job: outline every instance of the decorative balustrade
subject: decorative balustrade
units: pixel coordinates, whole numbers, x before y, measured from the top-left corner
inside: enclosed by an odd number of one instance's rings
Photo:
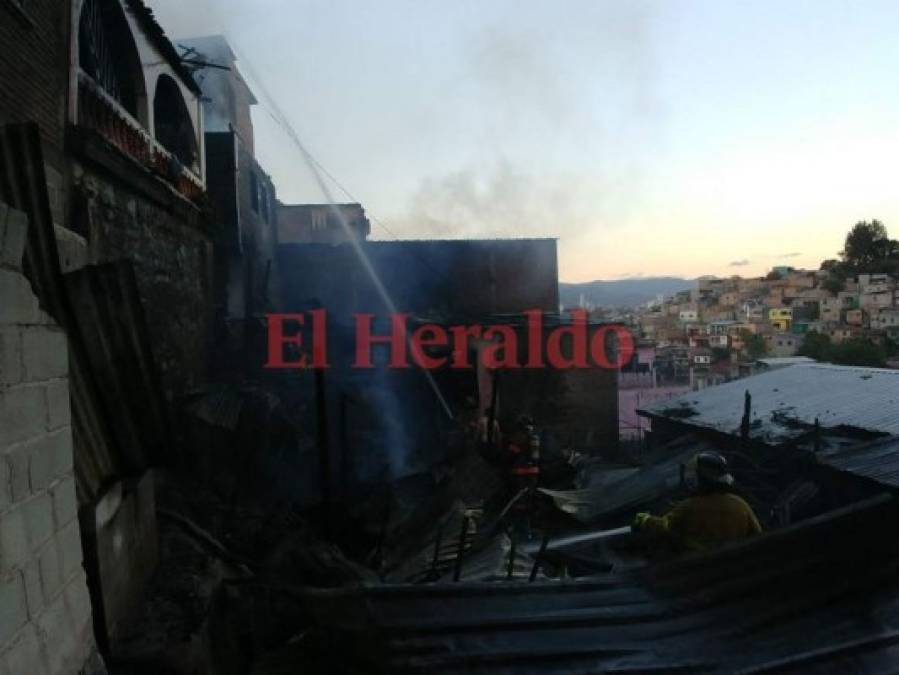
[[[192,171],[183,165],[148,133],[146,129],[123,107],[88,75],[81,70],[78,81],[78,125],[98,132],[110,143],[171,184],[183,195],[192,201],[199,201],[206,192],[201,179]]]

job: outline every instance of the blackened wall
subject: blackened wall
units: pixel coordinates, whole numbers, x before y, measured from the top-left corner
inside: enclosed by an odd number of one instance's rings
[[[237,187],[243,258],[248,290],[245,316],[252,316],[274,309],[278,301],[277,270],[277,204],[275,188],[270,178],[261,167],[253,155],[251,147],[238,142],[238,164]]]
[[[528,309],[539,309],[549,312],[558,312],[558,277],[556,239],[521,239],[517,240],[439,240],[427,241],[363,242],[361,247],[382,280],[398,311],[453,315],[518,314]],[[301,308],[316,300],[332,314],[359,312],[385,313],[384,304],[352,245],[282,244],[279,248],[279,263],[284,291],[283,306],[285,310]]]
[[[83,148],[79,157],[73,160],[73,189],[84,203],[89,262],[98,263],[128,258],[133,263],[139,292],[148,324],[153,354],[167,396],[176,395],[203,382],[206,376],[211,304],[211,273],[212,255],[206,215],[167,186],[111,149]]]
[[[241,373],[251,363],[253,371],[258,368],[259,361],[250,357],[253,326],[262,322],[253,318],[278,308],[280,287],[277,265],[276,195],[274,185],[248,149],[234,132],[206,133],[207,191],[214,208],[215,225],[213,236],[215,251],[213,353],[213,367],[217,378],[231,372]]]

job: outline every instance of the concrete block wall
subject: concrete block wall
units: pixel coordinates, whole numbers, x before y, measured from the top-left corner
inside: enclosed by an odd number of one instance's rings
[[[0,203],[0,675],[52,675],[84,672],[85,664],[96,660],[90,600],[82,564],[82,549],[76,502],[68,380],[67,344],[65,335],[42,310],[20,268],[28,229],[25,215]]]

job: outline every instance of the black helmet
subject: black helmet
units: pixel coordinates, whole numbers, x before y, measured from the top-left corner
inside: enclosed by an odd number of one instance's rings
[[[704,451],[697,454],[695,459],[697,476],[700,482],[725,486],[729,486],[733,484],[734,480],[732,476],[729,472],[726,458],[718,452],[710,451]]]
[[[530,427],[534,426],[534,418],[529,415],[523,413],[515,419],[515,426],[519,429],[526,429]]]

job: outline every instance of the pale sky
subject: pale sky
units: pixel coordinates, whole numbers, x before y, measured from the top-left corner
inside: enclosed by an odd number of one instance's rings
[[[665,275],[759,275],[778,263],[813,268],[839,251],[846,232],[857,220],[877,218],[899,236],[899,2],[767,1],[501,0],[149,0],[171,37],[224,33],[243,60],[238,65],[256,91],[265,87],[316,158],[363,204],[373,220],[372,238],[495,237],[558,236],[562,281]],[[302,159],[262,104],[255,111],[258,159],[274,179],[281,201],[320,202],[324,197]]]

